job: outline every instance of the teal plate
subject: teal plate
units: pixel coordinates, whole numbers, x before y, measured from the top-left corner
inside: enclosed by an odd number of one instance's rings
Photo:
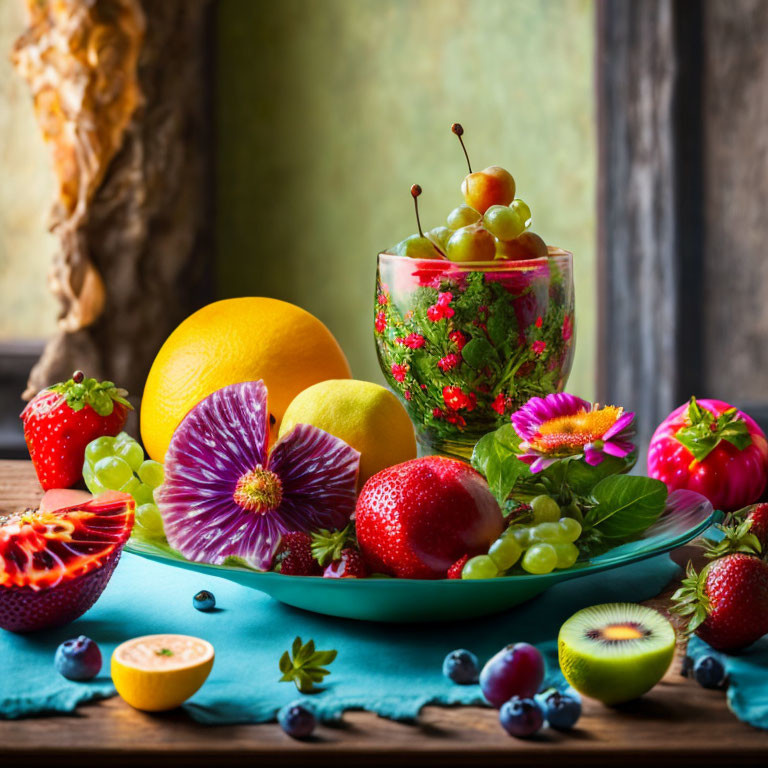
[[[529,600],[557,583],[629,564],[668,552],[696,538],[716,520],[716,514],[707,498],[693,492],[681,490],[670,494],[664,514],[639,539],[623,544],[588,561],[579,563],[572,568],[543,575],[522,574],[483,580],[422,580],[383,578],[361,579],[326,579],[319,577],[288,576],[272,572],[258,572],[242,568],[189,562],[166,545],[156,545],[130,540],[125,549],[155,561],[226,579],[263,592],[288,605],[331,616],[382,622],[416,622],[464,619],[499,612]]]

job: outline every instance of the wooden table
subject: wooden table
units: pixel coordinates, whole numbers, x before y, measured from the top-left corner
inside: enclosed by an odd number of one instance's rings
[[[578,729],[566,735],[547,729],[537,739],[522,741],[508,737],[498,724],[494,709],[426,707],[417,725],[398,724],[364,712],[348,712],[340,726],[319,728],[313,742],[297,742],[285,736],[276,724],[204,727],[189,720],[181,710],[161,715],[147,715],[132,709],[117,698],[81,707],[75,715],[0,722],[0,766],[122,766],[155,764],[193,766],[229,765],[438,766],[461,765],[557,766],[642,765],[735,765],[764,764],[768,758],[768,734],[738,722],[726,708],[724,693],[705,690],[679,674],[680,663],[678,658],[663,681],[641,700],[613,710],[587,700]],[[29,462],[0,461],[0,513],[35,504],[41,493]],[[674,584],[651,603],[663,611]],[[676,552],[677,560],[688,560],[691,549]]]

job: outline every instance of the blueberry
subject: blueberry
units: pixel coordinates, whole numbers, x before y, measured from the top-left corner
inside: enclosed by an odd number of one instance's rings
[[[193,605],[197,610],[205,612],[206,611],[210,611],[215,608],[216,602],[215,596],[210,592],[206,590],[202,590],[196,594],[193,599]]]
[[[560,730],[567,730],[573,728],[581,715],[582,709],[580,698],[575,695],[553,692],[545,698],[543,706],[546,720],[551,727]]]
[[[693,667],[693,659],[689,656],[685,655],[682,660],[680,671],[681,676],[686,678],[691,676],[692,671]]]
[[[54,663],[58,672],[67,679],[75,681],[86,681],[95,678],[100,672],[102,665],[102,656],[98,645],[88,637],[82,635],[77,638],[64,641],[56,650]]]
[[[295,702],[280,709],[277,715],[278,722],[283,731],[288,735],[296,739],[303,739],[309,737],[313,732],[316,726],[316,719],[314,713],[300,702]]]
[[[715,689],[723,687],[726,675],[724,666],[720,660],[713,656],[704,656],[697,659],[693,667],[693,675],[695,679],[702,687],[710,689]]]
[[[499,714],[499,720],[502,726],[509,734],[518,738],[526,738],[532,736],[540,730],[544,722],[544,713],[538,703],[533,699],[515,696],[501,706]]]
[[[479,674],[479,663],[477,657],[469,651],[464,649],[458,649],[449,653],[444,659],[442,669],[444,675],[455,683],[462,684],[473,684],[478,682]]]

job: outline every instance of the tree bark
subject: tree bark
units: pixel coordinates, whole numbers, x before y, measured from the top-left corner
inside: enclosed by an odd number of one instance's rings
[[[25,398],[80,369],[93,376],[114,380],[138,398],[154,355],[172,328],[208,297],[211,241],[211,195],[208,0],[111,0],[40,2],[30,0],[30,26],[15,47],[15,62],[32,87],[38,120],[53,151],[59,186],[52,227],[62,243],[50,275],[52,288],[62,304],[59,328],[31,373]],[[73,103],[75,89],[84,96]]]

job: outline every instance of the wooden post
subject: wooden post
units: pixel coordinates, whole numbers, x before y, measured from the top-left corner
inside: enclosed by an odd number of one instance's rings
[[[598,5],[597,87],[599,110],[599,393],[601,399],[637,411],[640,445],[644,444],[659,421],[676,405],[685,400],[701,383],[700,327],[701,323],[702,185],[701,54],[702,28],[700,3],[673,0],[599,0]]]

